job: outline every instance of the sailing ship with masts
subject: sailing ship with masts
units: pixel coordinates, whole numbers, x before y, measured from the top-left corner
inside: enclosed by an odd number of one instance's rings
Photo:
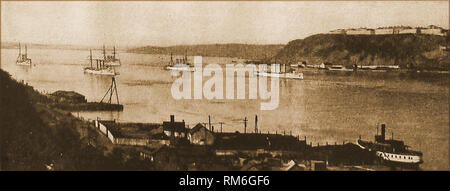
[[[188,61],[187,57],[187,53],[185,53],[184,57],[181,59],[178,58],[174,61],[172,52],[171,54],[170,61],[168,65],[164,68],[167,70],[183,71],[194,72],[195,70],[195,68],[193,67],[191,67],[191,65]]]
[[[120,59],[115,55],[117,55],[116,50],[114,45],[113,50],[113,55],[106,55],[106,50],[104,45],[103,47],[103,51],[104,61],[106,65],[113,66],[120,66],[121,64]]]
[[[17,58],[16,63],[18,65],[31,66],[32,64],[32,62],[30,58],[28,58],[27,51],[27,47],[25,44],[25,53],[23,54],[22,55],[21,46],[19,42],[19,54]]]
[[[90,62],[90,66],[84,68],[84,72],[86,73],[98,75],[108,75],[113,76],[118,75],[118,72],[116,72],[114,67],[110,66],[105,64],[106,59],[93,59],[92,54],[92,50],[90,50],[90,54],[89,58]],[[95,64],[94,66],[94,62],[95,60]]]

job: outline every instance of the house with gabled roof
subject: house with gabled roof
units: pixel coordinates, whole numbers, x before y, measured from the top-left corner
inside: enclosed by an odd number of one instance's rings
[[[190,130],[187,137],[191,144],[198,145],[213,145],[215,140],[214,133],[209,130],[204,126],[201,124],[199,123],[191,129]]]
[[[169,137],[181,138],[185,138],[188,131],[188,129],[186,129],[184,120],[181,122],[176,122],[175,119],[174,115],[171,115],[170,117],[170,121],[163,121],[163,132]]]

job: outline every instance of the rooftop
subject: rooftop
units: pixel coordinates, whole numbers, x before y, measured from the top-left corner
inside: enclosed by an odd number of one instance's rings
[[[85,97],[85,96],[76,92],[72,91],[64,91],[61,90],[57,91],[51,94],[53,96],[69,98],[80,98],[84,99]]]
[[[200,123],[199,123],[195,126],[193,127],[195,128],[190,129],[190,132],[191,134],[201,130],[203,128],[207,129],[205,128],[207,127],[205,127]]]

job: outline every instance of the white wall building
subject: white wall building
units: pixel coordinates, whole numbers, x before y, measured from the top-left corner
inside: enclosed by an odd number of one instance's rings
[[[419,29],[414,28],[412,29],[405,29],[399,30],[399,34],[417,34],[417,30]]]
[[[337,30],[333,30],[328,33],[330,34],[346,34],[346,30],[344,29],[335,29]]]
[[[394,33],[393,28],[381,28],[379,29],[375,29],[375,34],[380,35],[392,34]]]
[[[445,35],[442,30],[443,29],[421,29],[420,32],[422,34],[436,35],[445,36]]]
[[[362,28],[358,29],[352,29],[346,30],[346,34],[349,35],[371,35],[375,34],[375,31],[373,29],[369,29]]]

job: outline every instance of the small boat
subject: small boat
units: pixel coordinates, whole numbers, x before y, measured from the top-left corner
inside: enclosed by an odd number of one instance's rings
[[[265,72],[261,72],[255,71],[254,74],[258,76],[273,77],[279,78],[296,79],[303,79],[303,73],[298,73],[294,71],[295,72],[287,73],[277,73]]]
[[[391,139],[392,140],[385,140],[385,124],[381,124],[381,135],[375,135],[375,142],[361,140],[361,137],[357,141],[357,145],[363,149],[367,150],[374,153],[376,157],[389,164],[400,165],[405,165],[409,166],[418,167],[418,165],[423,163],[422,152],[417,151],[409,150],[409,146],[405,145],[403,141]]]
[[[398,70],[401,68],[397,65],[370,65],[368,66],[359,66],[358,69],[364,70],[381,71],[385,71]]]
[[[21,52],[21,46],[19,42],[19,54],[16,60],[16,64],[18,65],[27,66],[31,66],[32,64],[32,63],[31,59],[27,57],[27,47],[25,44],[25,52],[23,55]]]
[[[119,73],[115,71],[114,67],[106,65],[105,64],[105,60],[101,59],[93,59],[92,56],[92,50],[90,50],[90,67],[85,67],[84,70],[85,73],[97,75],[108,75],[112,76],[119,75]],[[97,61],[96,62],[96,67],[93,66],[93,60]]]
[[[170,66],[166,66],[165,69],[168,70],[183,71],[194,72],[195,70],[196,69],[187,65],[181,64],[175,64],[177,65]]]
[[[345,67],[341,65],[333,65],[327,68],[329,71],[353,71],[353,69],[348,69]]]
[[[169,63],[165,68],[166,70],[183,71],[194,72],[195,70],[195,68],[190,66],[190,64],[188,62],[186,53],[183,59],[176,59],[174,63],[172,52],[171,55],[171,59]]]
[[[303,73],[298,73],[294,70],[290,72],[287,72],[286,65],[284,65],[284,72],[281,72],[281,68],[278,68],[277,71],[271,72],[264,71],[260,72],[258,71],[254,71],[254,75],[268,77],[284,78],[289,79],[303,79]]]

